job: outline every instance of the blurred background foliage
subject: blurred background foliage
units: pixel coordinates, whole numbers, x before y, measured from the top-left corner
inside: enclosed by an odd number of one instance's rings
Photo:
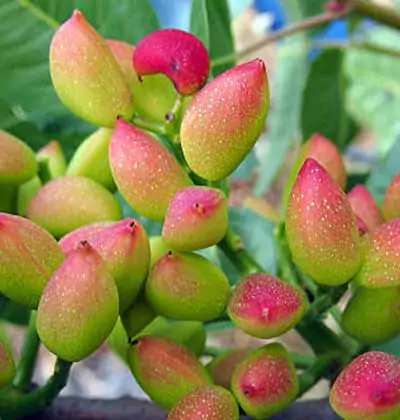
[[[146,35],[162,27],[173,27],[190,31],[200,38],[209,50],[212,62],[212,76],[216,76],[239,61],[260,56],[268,62],[271,91],[271,108],[265,131],[256,148],[231,177],[234,195],[231,216],[232,223],[260,264],[272,273],[276,273],[273,219],[279,218],[279,201],[276,197],[276,185],[289,166],[295,150],[315,132],[320,132],[335,142],[345,155],[350,175],[349,188],[357,182],[365,182],[379,201],[390,180],[400,167],[400,48],[400,33],[369,21],[339,21],[285,38],[248,55],[245,49],[273,32],[323,12],[326,0],[43,0],[0,0],[0,127],[22,139],[36,151],[51,140],[58,140],[69,159],[77,146],[96,128],[73,116],[59,101],[51,85],[48,59],[49,45],[54,31],[78,7],[104,37],[136,43]],[[5,298],[0,306],[2,317],[24,324],[28,318],[21,308],[15,310]],[[157,234],[161,226],[147,222],[124,204],[124,215],[141,219],[150,233]],[[225,268],[233,284],[239,275],[220,254],[211,255]],[[249,30],[240,36],[237,23],[246,14],[252,17]],[[400,353],[399,341],[388,346],[389,351]],[[400,1],[392,1],[392,5],[400,9]],[[375,48],[363,48],[372,42]]]

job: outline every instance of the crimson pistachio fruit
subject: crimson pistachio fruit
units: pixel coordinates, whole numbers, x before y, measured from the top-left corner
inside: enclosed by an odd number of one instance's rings
[[[121,119],[118,119],[111,140],[109,152],[110,164],[114,179],[119,191],[131,207],[142,215],[152,220],[160,221],[164,219],[170,202],[176,192],[192,184],[191,180],[172,154],[160,143],[153,137]]]
[[[288,284],[273,276],[259,273],[247,276],[236,284],[235,288],[230,298],[227,310],[229,316],[238,327],[250,335],[261,338],[270,338],[278,336],[288,331],[299,322],[306,310],[308,305],[307,298],[304,292],[300,289]]]
[[[197,174],[207,180],[214,181],[224,179],[234,171],[252,148],[262,132],[269,107],[269,88],[265,65],[262,60],[258,59],[236,66],[215,78],[194,96],[183,117],[180,136],[183,153],[190,168]]]
[[[98,32],[93,28],[80,11],[75,10],[70,18],[58,28],[53,37],[50,48],[50,72],[53,85],[60,99],[71,111],[84,120],[96,125],[106,127],[113,127],[118,114],[128,118],[132,117],[134,109],[130,88],[118,63],[106,42]]]
[[[133,65],[139,77],[161,73],[168,77],[173,83],[177,92],[184,96],[191,95],[203,87],[207,80],[210,68],[210,63],[208,53],[201,41],[191,34],[177,29],[164,29],[151,33],[138,43],[134,51],[133,58]]]
[[[382,352],[374,351],[370,351],[359,356],[348,365],[342,372],[336,380],[330,392],[330,402],[334,410],[345,420],[397,420],[400,416],[400,359],[392,355]]]
[[[220,190],[211,188],[201,187],[188,187],[177,192],[173,198],[168,208],[165,220],[163,225],[162,238],[170,247],[178,251],[192,251],[209,247],[220,242],[225,235],[228,229],[228,204],[225,196]]]
[[[69,254],[63,264],[54,274],[48,283],[41,297],[37,315],[37,330],[40,338],[46,348],[59,357],[67,361],[73,362],[81,360],[87,357],[100,347],[112,331],[117,320],[119,304],[117,287],[107,268],[106,264],[96,250],[88,242],[84,241]]]
[[[0,292],[16,302],[26,306],[32,309],[36,309],[45,286],[55,272],[63,262],[64,256],[57,242],[48,232],[29,220],[21,217],[0,212]]]
[[[325,169],[314,159],[308,158],[304,163],[299,173],[289,198],[286,219],[286,230],[288,242],[294,261],[299,268],[318,283],[330,286],[336,286],[347,282],[356,274],[359,269],[361,261],[361,255],[359,234],[355,216],[344,192]]]

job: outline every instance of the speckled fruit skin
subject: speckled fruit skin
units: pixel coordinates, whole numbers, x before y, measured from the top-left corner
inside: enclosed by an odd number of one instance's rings
[[[16,369],[12,347],[12,346],[7,336],[5,331],[3,330],[3,326],[1,326],[0,337],[0,389],[5,387],[11,384],[14,378],[16,373]]]
[[[386,191],[384,198],[383,205],[383,212],[385,220],[391,220],[396,218],[400,218],[400,173],[398,173],[392,180]]]
[[[156,312],[171,319],[184,320],[208,321],[216,318],[222,314],[228,301],[230,290],[229,281],[223,272],[204,257],[194,254],[171,251],[162,257],[153,267],[146,282],[145,289],[146,298]]]
[[[299,288],[286,283],[279,279],[271,275],[259,273],[247,276],[237,283],[230,297],[227,309],[228,314],[232,321],[242,330],[248,334],[260,338],[269,338],[276,337],[286,332],[292,328],[300,321],[308,306],[308,301],[304,292]]]
[[[371,194],[368,190],[364,185],[356,185],[347,195],[347,197],[355,214],[364,222],[368,230],[371,231],[376,228],[384,222],[381,212],[375,200]]]
[[[221,387],[213,385],[200,387],[192,391],[184,397],[173,407],[168,416],[167,420],[239,420],[239,410],[236,402],[232,394],[225,389]]]
[[[122,218],[122,210],[117,200],[112,194],[99,184],[88,178],[77,176],[64,176],[51,181],[42,187],[30,203],[27,210],[27,217],[33,221],[46,229],[56,237],[59,238],[78,228],[92,223],[106,221],[116,221]]]
[[[158,260],[162,257],[169,251],[171,251],[171,247],[167,245],[161,236],[155,236],[150,238],[150,250],[151,256],[150,267],[153,267]]]
[[[262,132],[269,107],[269,90],[266,70],[264,61],[257,59],[235,67],[218,76],[194,96],[185,113],[182,122],[180,138],[184,155],[189,166],[195,173],[207,180],[214,181],[224,179],[234,171],[252,148]]]
[[[303,164],[289,198],[286,219],[286,231],[288,242],[294,261],[299,268],[318,283],[330,286],[340,285],[350,280],[358,271],[361,263],[360,240],[355,216],[345,194],[324,168],[312,158],[308,158]]]
[[[108,151],[113,130],[105,128],[100,128],[82,142],[75,152],[68,166],[67,175],[78,176],[83,176],[91,179],[97,182],[112,192],[115,191],[115,185],[111,171],[109,161]]]
[[[400,287],[400,218],[385,223],[363,238],[362,244],[363,252],[363,263],[360,271],[355,279],[357,283],[369,288],[396,287]]]
[[[70,253],[60,268],[56,271],[47,285],[41,298],[37,314],[37,330],[40,338],[47,349],[59,357],[67,361],[73,362],[81,360],[87,357],[99,348],[113,330],[118,317],[118,292],[114,280],[109,273],[103,259],[88,242],[83,241],[80,246]]]
[[[400,333],[400,287],[395,288],[369,289],[361,287],[356,290],[355,294],[348,303],[342,317],[342,326],[345,332],[363,344],[370,345],[379,344],[390,340]]]
[[[55,240],[48,232],[25,218],[4,213],[0,213],[0,292],[16,302],[33,309],[37,308],[40,297],[47,282],[63,262],[64,257],[59,246]]]
[[[266,419],[281,411],[296,399],[299,387],[295,367],[288,353],[282,345],[274,342],[254,351],[241,362],[238,364],[233,373],[231,386],[234,394],[240,405],[247,414],[255,419]]]
[[[251,351],[250,349],[243,349],[239,350],[231,350],[224,354],[216,357],[205,367],[210,373],[215,384],[223,387],[227,389],[231,389],[231,381],[233,372],[237,365],[249,355]]]
[[[164,74],[152,75],[148,75],[142,79],[139,78],[132,64],[132,60],[134,47],[124,42],[113,40],[106,40],[121,67],[126,78],[131,88],[132,95],[135,106],[135,113],[143,117],[152,119],[161,123],[165,123],[166,115],[172,109],[176,99],[177,94],[173,84]]]
[[[121,115],[129,119],[133,114],[134,107],[129,86],[116,59],[105,41],[87,21],[80,11],[75,10],[70,18],[63,24],[59,28],[54,35],[50,47],[50,72],[53,85],[60,99],[71,111],[84,120],[96,125],[106,127],[113,127],[117,116]]]
[[[0,130],[0,185],[5,185],[9,186],[22,184],[32,178],[37,172],[37,166],[35,154],[27,145],[17,138],[4,131]]]
[[[207,50],[200,40],[190,33],[175,29],[163,29],[154,32],[146,36],[143,40],[139,42],[134,51],[133,58],[133,65],[139,77],[149,75],[162,73],[170,79],[179,93],[184,96],[191,95],[203,87],[207,80],[210,68],[210,62]]]
[[[137,343],[131,347],[128,357],[130,368],[138,383],[155,404],[169,410],[182,398],[195,388],[206,385],[212,384],[211,379],[205,369],[191,352],[185,347],[171,340],[164,338],[147,336],[139,339]]]
[[[225,195],[218,189],[203,187],[188,187],[177,192],[170,203],[163,226],[162,237],[167,244],[173,249],[180,251],[192,251],[202,249],[216,244],[222,240],[228,229],[228,204]]]
[[[296,181],[299,171],[307,158],[312,158],[318,162],[333,178],[343,190],[345,189],[347,180],[346,170],[343,158],[339,150],[334,143],[327,138],[318,133],[314,133],[306,143],[304,143],[295,161],[285,186],[283,195],[284,207],[286,208],[288,199],[291,191]]]
[[[374,351],[370,351],[359,356],[348,365],[342,372],[336,380],[330,392],[330,401],[331,405],[336,412],[346,420],[396,420],[400,418],[400,360],[394,356],[383,352]]]
[[[41,162],[47,162],[48,170],[51,180],[65,175],[67,165],[64,153],[61,146],[59,142],[55,141],[52,141],[38,151],[36,155],[40,163]]]
[[[153,137],[119,118],[116,124],[111,141],[109,153],[112,172],[119,191],[131,207],[142,215],[152,220],[160,221],[164,219],[169,203],[177,191],[192,184],[191,180],[172,154],[160,143]]]

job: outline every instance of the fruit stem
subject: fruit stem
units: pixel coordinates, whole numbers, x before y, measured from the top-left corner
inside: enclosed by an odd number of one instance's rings
[[[40,340],[36,328],[36,311],[32,311],[30,317],[28,328],[25,336],[20,359],[17,369],[17,372],[13,384],[16,388],[23,392],[26,392],[30,390],[32,386],[31,380],[34,372],[37,356],[40,345]]]
[[[216,357],[229,353],[231,351],[230,349],[213,347],[212,346],[208,346],[204,349],[203,354],[203,355],[207,356]]]
[[[310,366],[299,376],[299,390],[298,397],[302,396],[306,392],[314,386],[331,368],[334,361],[331,357],[327,356],[323,356],[319,358]]]
[[[72,364],[57,358],[53,375],[49,379],[43,387],[38,388],[27,394],[23,394],[18,390],[14,388],[6,388],[0,392],[0,418],[17,418],[36,413],[37,412],[43,409],[55,399],[66,384],[68,379],[70,368]]]
[[[313,356],[309,356],[297,353],[290,352],[290,357],[294,363],[297,369],[307,369],[311,367],[316,361],[316,358]]]
[[[164,125],[151,120],[136,116],[135,115],[131,121],[134,125],[142,129],[153,132],[154,133],[160,135],[166,135],[167,131]]]

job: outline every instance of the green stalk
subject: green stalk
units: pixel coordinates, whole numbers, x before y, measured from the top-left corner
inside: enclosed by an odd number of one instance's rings
[[[327,356],[324,356],[319,358],[310,366],[299,376],[299,390],[298,397],[302,396],[305,393],[313,387],[332,367],[334,360]]]

